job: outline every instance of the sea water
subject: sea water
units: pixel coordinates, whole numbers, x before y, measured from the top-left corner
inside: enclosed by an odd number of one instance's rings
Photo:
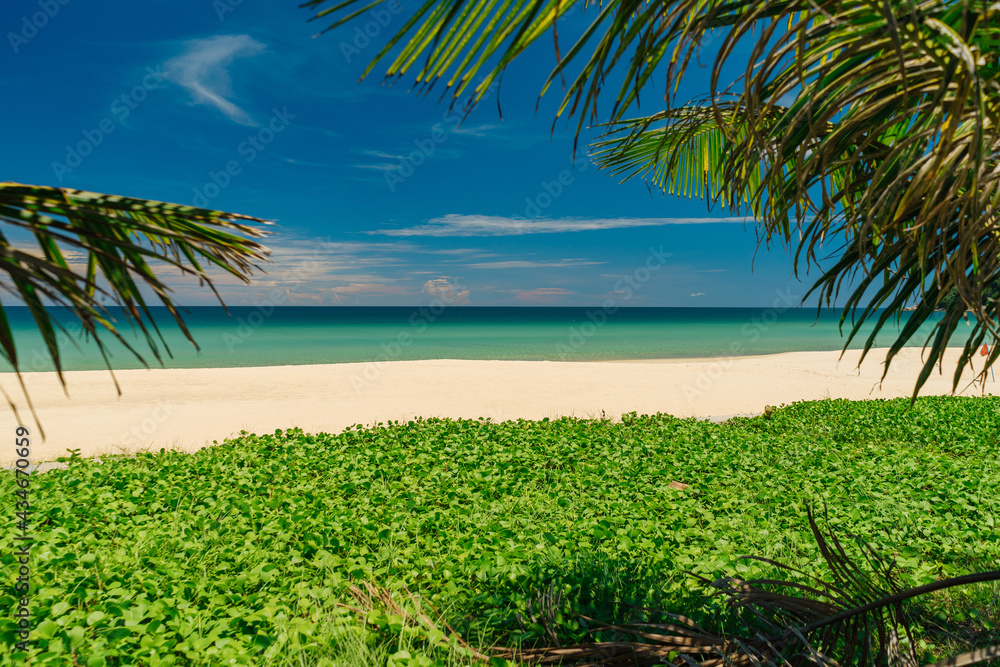
[[[851,322],[841,332],[839,311],[810,308],[620,308],[609,313],[600,307],[513,307],[418,306],[412,307],[281,307],[270,309],[247,307],[191,307],[181,312],[198,348],[190,343],[164,307],[151,309],[160,332],[149,332],[165,368],[196,368],[265,366],[429,359],[528,360],[572,361],[719,357],[843,349]],[[106,368],[97,344],[82,333],[78,322],[64,313],[55,315],[67,330],[58,334],[64,370],[92,370]],[[54,367],[27,308],[6,308],[17,346],[21,370],[50,370]],[[142,368],[144,363],[105,331],[101,337],[106,344],[113,369]],[[160,366],[143,333],[119,321],[121,336],[152,366]],[[899,331],[894,320],[877,337],[876,346],[889,346]],[[849,347],[862,347],[871,327],[867,325]],[[923,345],[925,334],[911,340],[910,345]],[[4,371],[11,366],[0,361]]]

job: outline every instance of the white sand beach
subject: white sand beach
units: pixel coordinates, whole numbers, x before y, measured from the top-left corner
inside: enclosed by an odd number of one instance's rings
[[[261,433],[295,427],[311,432],[339,432],[347,426],[426,417],[514,419],[567,416],[616,418],[630,411],[706,418],[762,412],[765,406],[825,398],[871,399],[909,396],[921,366],[919,349],[905,349],[880,387],[884,351],[874,350],[858,370],[859,353],[853,350],[839,360],[840,352],[799,352],[736,358],[599,362],[496,361],[441,360],[249,368],[124,370],[116,373],[123,394],[118,395],[108,371],[66,372],[68,396],[63,392],[54,373],[25,373],[24,378],[47,438],[41,439],[13,373],[0,374],[0,383],[19,408],[21,421],[33,434],[31,462],[50,461],[74,448],[86,456],[168,447],[191,451],[246,431]],[[959,350],[952,350],[943,375],[935,371],[921,394],[951,394],[951,376]],[[0,418],[0,432],[13,434],[17,421],[7,406]],[[983,389],[967,385],[973,374],[967,372],[959,395],[980,395]],[[12,444],[0,452],[4,466],[16,459]],[[986,380],[985,393],[998,393],[999,384]]]

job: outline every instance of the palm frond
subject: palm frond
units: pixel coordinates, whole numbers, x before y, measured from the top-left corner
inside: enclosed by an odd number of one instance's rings
[[[48,308],[61,306],[78,318],[85,333],[93,338],[110,371],[111,363],[100,331],[112,336],[144,363],[145,359],[122,335],[107,304],[120,311],[121,320],[139,329],[154,357],[162,363],[162,351],[171,354],[151,314],[142,288],[149,289],[175,320],[188,339],[197,346],[170,294],[170,287],[159,278],[151,263],[169,266],[181,274],[191,276],[215,291],[209,270],[217,269],[246,281],[267,257],[268,249],[251,239],[263,236],[265,221],[249,216],[180,205],[69,189],[0,182],[0,223],[31,234],[37,247],[29,250],[14,242],[0,228],[0,271],[5,272],[0,288],[28,307],[65,388],[57,331],[64,329]],[[0,302],[0,355],[11,365],[24,389],[16,341],[4,305]],[[8,396],[9,406],[18,413]]]
[[[593,144],[592,158],[598,166],[625,180],[638,177],[668,195],[708,200],[710,206],[717,203],[739,210],[754,201],[759,201],[764,167],[760,161],[743,163],[741,178],[735,179],[724,172],[726,155],[738,149],[748,140],[749,127],[742,118],[744,111],[736,101],[719,103],[715,108],[705,105],[686,105],[640,118],[625,120],[610,124],[603,138]],[[776,107],[768,112],[772,119],[777,119],[785,109]]]
[[[758,222],[761,244],[794,244],[797,274],[835,256],[834,268],[825,270],[812,289],[824,305],[835,305],[843,289],[849,293],[841,321],[855,337],[867,322],[882,331],[890,318],[862,304],[865,289],[877,289],[879,306],[892,307],[898,320],[904,304],[924,303],[903,326],[912,336],[933,329],[926,341],[931,352],[914,396],[954,335],[956,309],[938,323],[931,322],[936,299],[955,288],[977,318],[968,340],[1000,340],[1000,312],[995,302],[983,304],[982,289],[1000,275],[1000,5],[982,0],[612,0],[597,5],[593,20],[573,46],[559,53],[543,92],[558,75],[570,79],[557,114],[578,115],[577,134],[586,120],[608,123],[614,134],[597,145],[599,162],[626,177],[642,177],[669,193],[697,196],[750,211]],[[455,100],[481,74],[471,98],[476,103],[515,57],[557,25],[558,19],[576,4],[590,9],[591,0],[427,0],[378,53],[366,73],[392,51],[396,54],[386,73],[390,81],[415,71],[417,90],[427,91],[442,79]],[[707,39],[719,36],[706,100],[677,110],[674,99],[693,59]],[[381,1],[358,8],[360,0],[313,0],[303,5],[339,26]],[[663,77],[666,112],[624,122],[642,92]],[[598,100],[609,81],[621,80],[606,118],[598,118]],[[720,78],[739,53],[742,74],[726,85]],[[894,342],[885,370],[904,339]]]
[[[378,64],[394,54],[385,71],[385,81],[393,82],[412,73],[416,92],[428,93],[441,81],[454,103],[476,82],[470,93],[470,106],[478,102],[501,77],[505,68],[535,42],[552,31],[556,57],[550,74],[542,90],[543,95],[557,77],[565,76],[572,64],[579,63],[579,71],[572,78],[559,107],[558,115],[579,113],[578,133],[587,118],[596,118],[598,98],[609,75],[620,66],[625,74],[611,118],[615,121],[637,98],[666,58],[673,64],[681,54],[685,65],[708,31],[736,23],[748,3],[725,3],[718,1],[650,2],[646,0],[613,0],[604,3],[591,0],[425,0],[379,51],[361,75],[364,79]],[[399,5],[399,0],[310,0],[299,6],[314,12],[309,21],[329,20],[320,35],[383,5]],[[558,46],[558,21],[577,7],[596,10],[595,18],[573,45],[565,51]],[[757,13],[760,18],[777,15],[788,2],[769,3]],[[684,41],[672,50],[668,45],[681,35]],[[705,22],[700,21],[705,12],[711,14]],[[588,57],[587,44],[594,45]]]
[[[799,581],[719,579],[715,581],[701,580],[715,588],[731,609],[748,611],[762,630],[747,636],[709,632],[686,616],[672,615],[672,623],[641,623],[625,626],[602,624],[597,628],[640,637],[641,642],[620,641],[583,643],[574,646],[499,650],[499,656],[533,664],[616,665],[654,665],[659,664],[748,667],[787,665],[868,665],[873,666],[916,665],[915,647],[904,606],[907,601],[947,588],[1000,580],[1000,570],[955,577],[908,589],[902,588],[894,570],[895,562],[884,558],[863,540],[857,539],[863,558],[852,557],[833,531],[822,532],[811,510],[808,521],[828,569],[829,580],[813,577],[768,558],[750,557],[793,573]],[[1000,645],[961,654],[937,665],[969,665],[1000,657]]]
[[[633,636],[639,641],[615,640],[531,648],[494,647],[478,651],[467,644],[427,602],[405,589],[405,598],[369,582],[348,589],[357,605],[344,605],[368,620],[373,610],[394,615],[429,639],[432,646],[449,646],[484,664],[497,657],[523,664],[640,667],[666,664],[710,667],[869,666],[874,667],[917,666],[907,602],[949,588],[1000,580],[1000,570],[963,575],[904,590],[896,574],[894,561],[885,558],[861,538],[853,538],[861,553],[853,557],[835,533],[821,530],[813,513],[808,512],[809,525],[829,572],[824,580],[769,559],[747,556],[789,572],[795,580],[740,580],[726,577],[713,581],[697,577],[723,597],[730,610],[747,612],[745,635],[707,630],[687,616],[667,613],[668,622],[647,622],[624,625],[606,624],[585,616],[592,630],[613,631],[622,637]],[[924,667],[961,667],[1000,658],[1000,645],[976,649]],[[552,603],[550,590],[539,598],[541,608]]]
[[[1000,219],[1000,75],[1000,5],[930,1],[917,4],[838,1],[807,6],[767,4],[777,11],[756,41],[743,78],[744,93],[733,96],[715,90],[719,72],[734,42],[749,35],[762,16],[749,4],[735,18],[714,65],[713,92],[703,104],[672,109],[626,125],[630,132],[623,138],[619,123],[597,147],[598,164],[620,175],[643,178],[666,192],[744,205],[759,221],[762,242],[796,243],[796,271],[835,257],[808,294],[819,294],[822,306],[835,304],[843,288],[850,286],[840,325],[850,329],[844,349],[867,323],[874,325],[863,350],[863,359],[892,318],[900,321],[903,307],[918,302],[890,348],[884,369],[912,337],[926,334],[924,368],[914,388],[914,397],[943,356],[967,307],[976,313],[975,327],[958,337],[964,348],[952,382],[955,389],[977,346],[1000,339],[998,303],[982,300],[982,289],[1000,274]],[[954,287],[964,299],[935,323],[935,308]],[[711,8],[685,19],[697,36],[714,20]],[[991,353],[978,376],[981,380],[997,356]],[[777,33],[776,21],[784,15],[790,28]],[[696,164],[699,153],[708,159],[702,167]],[[661,119],[669,122],[661,128],[649,127]],[[777,103],[799,92],[789,105]]]
[[[490,62],[488,74],[474,88],[474,96],[481,97],[499,77],[503,67],[546,31],[579,0],[426,0],[377,55],[364,72],[364,77],[393,50],[399,50],[387,69],[386,78],[392,81],[414,70],[417,89],[427,92],[441,79],[447,81],[446,86],[456,100],[469,87],[475,74]],[[312,0],[299,6],[317,11],[310,21],[331,17],[332,21],[322,32],[333,29],[372,9],[397,0],[344,0],[334,3],[327,0]],[[501,65],[493,67],[492,58],[498,58]]]

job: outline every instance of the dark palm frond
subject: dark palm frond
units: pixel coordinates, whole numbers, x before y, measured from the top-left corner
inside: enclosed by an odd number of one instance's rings
[[[597,145],[599,162],[620,176],[646,178],[667,192],[719,201],[754,215],[762,243],[795,244],[797,273],[834,255],[844,259],[823,272],[813,288],[823,305],[835,305],[843,289],[849,294],[842,320],[856,337],[866,322],[881,330],[910,303],[925,304],[911,315],[887,358],[888,363],[910,337],[925,334],[929,353],[916,393],[954,335],[956,309],[937,324],[931,320],[938,298],[955,288],[977,317],[969,339],[1000,341],[1000,312],[995,301],[983,304],[982,289],[1000,275],[1000,4],[986,0],[614,0],[597,5],[592,22],[571,48],[561,49],[543,93],[557,76],[569,80],[557,114],[578,115],[577,133],[588,120],[610,124],[613,136]],[[471,99],[478,100],[512,60],[543,35],[574,5],[590,8],[591,0],[426,0],[377,55],[369,68],[395,52],[386,74],[391,80],[414,71],[418,90],[428,90],[442,79],[455,100],[480,75]],[[718,38],[707,99],[673,109],[677,89],[706,40]],[[313,0],[303,5],[336,26],[387,0]],[[643,91],[664,76],[666,112],[622,122]],[[608,117],[599,119],[597,101],[609,81],[619,80]],[[739,53],[742,74],[724,89],[720,78]],[[878,289],[878,306],[892,309],[890,316],[862,304],[865,290]],[[750,45],[749,57],[736,47]]]
[[[496,55],[505,65],[552,25],[559,16],[569,10],[577,0],[486,0],[473,2],[425,0],[364,71],[362,77],[367,76],[377,63],[398,47],[398,52],[387,68],[386,80],[396,80],[412,70],[416,73],[416,88],[427,93],[440,79],[445,79],[447,88],[456,101],[473,81],[474,74]],[[317,11],[310,21],[329,18],[330,23],[322,32],[333,29],[372,9],[397,0],[344,0],[333,3],[326,0],[312,0],[299,6]],[[479,100],[499,77],[503,67],[492,68],[472,91],[472,98]],[[403,39],[412,31],[409,41]]]
[[[870,545],[859,539],[863,563],[850,556],[834,532],[823,533],[810,510],[809,523],[829,572],[829,582],[809,575],[767,558],[751,557],[795,574],[800,581],[719,579],[713,582],[703,579],[725,597],[730,608],[747,610],[761,630],[748,636],[709,632],[685,616],[672,615],[673,623],[641,623],[625,626],[605,624],[599,628],[633,635],[645,641],[592,642],[573,646],[498,650],[499,656],[534,664],[613,665],[653,665],[660,664],[750,667],[769,665],[869,665],[873,666],[916,665],[916,654],[903,603],[938,590],[1000,579],[1000,570],[955,577],[904,590],[894,572],[895,563],[880,556]],[[936,665],[970,665],[1000,657],[1000,645],[967,652]]]
[[[599,164],[625,177],[642,177],[668,192],[742,206],[758,219],[762,240],[796,243],[796,271],[834,255],[837,259],[810,289],[828,306],[850,285],[840,324],[850,323],[846,347],[868,322],[874,325],[863,350],[863,359],[885,327],[908,303],[919,302],[889,349],[884,372],[900,349],[913,337],[925,334],[926,363],[913,392],[915,396],[948,346],[967,307],[976,313],[975,327],[959,336],[963,347],[952,381],[955,389],[977,346],[1000,339],[998,303],[981,298],[983,290],[1000,274],[1000,158],[1000,68],[1000,6],[975,3],[924,2],[919,4],[832,2],[801,11],[785,8],[790,28],[757,39],[743,93],[733,101],[715,90],[706,103],[673,109],[611,129],[610,138],[597,144]],[[748,5],[720,51],[715,79],[731,41],[747,35],[759,18]],[[963,303],[951,304],[941,321],[933,322],[935,306],[955,288]],[[982,379],[997,355],[992,352],[978,375]]]
[[[1000,580],[1000,570],[959,576],[904,590],[894,571],[895,561],[887,560],[861,538],[855,538],[862,556],[853,558],[833,531],[822,531],[811,510],[807,519],[829,572],[826,581],[766,558],[751,557],[793,574],[796,581],[719,579],[715,581],[697,577],[724,597],[729,608],[750,613],[744,616],[746,635],[709,631],[685,615],[666,614],[670,622],[647,622],[624,625],[606,624],[584,616],[594,630],[615,631],[620,637],[635,636],[639,641],[602,641],[534,648],[491,647],[487,655],[466,644],[443,619],[415,595],[405,590],[407,600],[402,604],[392,592],[367,582],[349,589],[358,606],[344,605],[365,617],[376,608],[399,617],[409,626],[421,628],[433,645],[458,647],[469,656],[484,662],[492,656],[524,664],[641,667],[666,664],[710,667],[845,666],[899,667],[918,664],[905,603],[933,592],[976,583]],[[926,667],[961,667],[1000,658],[1000,645],[972,650]],[[539,598],[542,608],[553,594],[551,589]]]
[[[559,106],[558,115],[580,113],[578,133],[587,118],[597,118],[597,100],[609,75],[618,67],[627,68],[611,118],[618,121],[664,62],[669,63],[668,79],[675,82],[709,31],[737,24],[750,2],[687,0],[683,2],[651,2],[647,0],[612,0],[608,3],[585,0],[424,0],[376,55],[361,75],[363,79],[381,62],[392,56],[384,75],[391,83],[408,74],[414,74],[416,91],[426,93],[441,81],[454,103],[475,83],[470,96],[472,105],[481,99],[512,61],[551,30],[556,41],[556,62],[542,90],[543,95],[557,77],[569,75],[571,81]],[[328,20],[320,35],[383,5],[399,5],[399,0],[310,0],[299,6],[314,12],[309,21]],[[596,16],[578,40],[565,51],[558,46],[558,20],[577,7],[595,8]],[[755,20],[780,15],[792,3],[783,0],[758,8]],[[577,73],[568,72],[573,63],[580,63]],[[808,6],[808,0],[798,0],[799,5]],[[593,44],[591,54],[587,55],[587,44]],[[682,37],[674,49],[669,44]],[[675,73],[678,62],[684,65]]]
[[[94,339],[110,371],[108,352],[99,332],[113,336],[145,364],[145,358],[120,334],[108,305],[119,307],[121,320],[139,329],[155,358],[162,362],[161,348],[170,353],[152,317],[142,288],[149,289],[172,316],[189,340],[197,345],[170,295],[170,287],[159,277],[151,264],[168,266],[179,274],[194,277],[215,291],[209,271],[217,269],[244,280],[267,258],[268,250],[253,239],[266,233],[259,225],[268,223],[255,217],[172,204],[69,189],[7,183],[0,183],[0,222],[32,235],[35,248],[29,249],[0,230],[0,269],[5,275],[0,288],[28,307],[64,387],[57,331],[64,329],[47,307],[62,306],[79,319],[83,331]],[[22,367],[6,310],[0,303],[0,355],[12,366],[20,382]],[[18,413],[8,396],[9,406]]]
[[[793,155],[782,165],[771,167],[762,159],[732,159],[750,153],[745,107],[733,101],[710,106],[686,106],[615,124],[595,148],[594,158],[598,165],[626,179],[638,177],[672,195],[700,198],[747,210],[748,215],[759,216],[764,195],[763,184],[767,169],[791,174],[796,167]],[[942,319],[932,323],[936,308],[952,289],[947,273],[932,281],[905,237],[872,244],[864,235],[852,234],[847,218],[840,217],[824,228],[822,215],[801,226],[803,236],[833,245],[836,239],[847,238],[847,242],[835,247],[841,256],[808,293],[818,292],[829,302],[837,297],[841,284],[855,280],[840,321],[843,328],[852,314],[845,350],[868,322],[876,322],[865,341],[862,359],[870,350],[885,327],[915,295],[923,291],[923,298],[888,350],[883,376],[888,372],[892,360],[910,339],[923,333],[928,351],[914,393],[924,384],[936,365],[941,366],[943,353],[968,307],[962,300],[951,300]],[[957,388],[963,370],[987,338],[990,318],[963,339],[963,349],[953,381]],[[855,173],[873,170],[876,160],[828,168],[834,192],[849,189]],[[924,263],[945,265],[956,247],[952,242],[926,247]],[[772,105],[757,121],[759,128],[778,124],[788,109]],[[772,227],[788,237],[795,222],[786,214],[779,220],[772,218]],[[806,248],[810,261],[815,261],[816,248]],[[826,123],[826,135],[836,130],[835,123]],[[985,300],[985,307],[995,309],[998,303]],[[879,150],[885,150],[884,142],[871,142]],[[946,237],[958,236],[960,230],[952,229]]]

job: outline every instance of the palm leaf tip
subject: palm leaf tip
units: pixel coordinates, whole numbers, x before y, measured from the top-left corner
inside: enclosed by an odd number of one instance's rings
[[[211,271],[221,271],[245,281],[268,260],[269,250],[256,240],[268,234],[269,221],[247,215],[155,201],[71,189],[0,182],[0,224],[30,235],[35,246],[25,251],[11,243],[8,234],[0,233],[0,288],[28,307],[61,382],[65,385],[56,332],[62,326],[49,312],[52,306],[63,307],[80,321],[84,333],[93,338],[109,370],[111,366],[108,351],[99,331],[107,332],[146,365],[144,357],[115,327],[106,304],[120,305],[121,319],[139,330],[154,357],[162,363],[161,351],[171,354],[152,316],[144,292],[150,292],[167,309],[191,343],[195,343],[171,296],[171,288],[157,275],[156,265],[170,267],[184,276],[194,277],[215,292]],[[22,366],[6,311],[0,303],[0,353],[21,380]],[[85,268],[75,268],[81,257]],[[10,408],[17,410],[8,397]]]

